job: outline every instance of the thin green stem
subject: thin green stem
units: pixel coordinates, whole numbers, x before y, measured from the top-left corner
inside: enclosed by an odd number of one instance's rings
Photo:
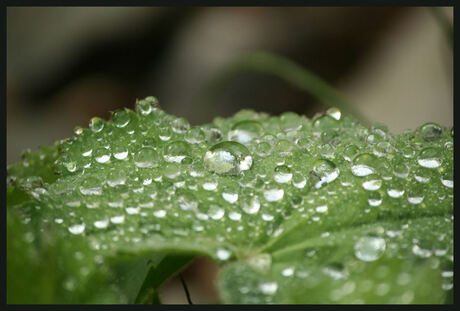
[[[448,42],[451,49],[453,49],[454,38],[453,33],[453,27],[450,22],[446,14],[441,7],[430,7],[430,11],[433,16],[436,20],[441,28]]]
[[[211,81],[206,87],[204,97],[205,102],[211,102],[217,97],[218,93],[228,81],[245,72],[256,72],[273,75],[310,94],[329,107],[337,107],[345,113],[351,114],[365,124],[369,124],[369,121],[361,114],[345,99],[343,95],[315,74],[296,63],[286,58],[267,52],[249,52],[241,55],[235,60],[230,63],[215,77]]]

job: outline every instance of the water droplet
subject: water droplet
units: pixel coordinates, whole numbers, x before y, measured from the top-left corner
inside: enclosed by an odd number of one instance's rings
[[[444,186],[449,188],[453,188],[454,186],[453,174],[452,171],[448,171],[444,173],[441,178],[441,182]]]
[[[284,277],[288,277],[293,276],[294,272],[295,272],[295,268],[293,267],[288,267],[284,269],[281,272],[281,273]]]
[[[242,171],[249,170],[252,164],[252,158],[247,148],[242,144],[235,142],[228,142],[219,143],[211,147],[206,153],[204,159],[204,165],[209,171],[224,175],[238,175]]]
[[[272,147],[268,142],[261,142],[256,145],[256,152],[259,156],[264,157],[270,154]]]
[[[373,207],[375,207],[381,205],[382,201],[382,197],[380,193],[378,192],[370,192],[368,196],[368,204]]]
[[[185,142],[181,141],[173,141],[165,146],[164,151],[163,158],[164,156],[165,161],[170,162],[181,163],[183,159],[189,156],[191,152],[191,148],[189,144]]]
[[[331,161],[326,159],[321,159],[314,162],[312,170],[311,169],[309,179],[311,185],[317,189],[321,188],[324,184],[333,182],[339,175],[340,172],[336,165]]]
[[[354,157],[359,153],[359,148],[355,145],[351,144],[346,147],[343,152],[343,157],[346,161],[350,162],[353,161]]]
[[[75,235],[77,235],[82,234],[85,230],[85,223],[81,223],[83,224],[76,224],[72,226],[68,227],[69,232]]]
[[[413,245],[412,250],[413,254],[420,257],[425,258],[431,257],[432,253],[430,250],[425,249],[421,248],[417,245]]]
[[[263,127],[259,122],[251,120],[244,120],[234,124],[231,130],[228,135],[229,140],[234,141],[246,145],[250,143],[253,139],[258,137],[262,135],[264,131]]]
[[[373,175],[369,175],[367,176],[366,176],[362,183],[362,186],[365,190],[370,191],[375,191],[379,189],[382,185],[382,180],[377,177],[378,176]]]
[[[113,154],[113,156],[118,160],[123,160],[127,158],[129,154],[128,151],[125,146],[122,145],[124,144],[115,144],[111,147]]]
[[[126,126],[130,121],[130,116],[126,110],[120,110],[115,112],[114,112],[112,116],[112,120],[116,127],[117,127],[121,128]]]
[[[250,214],[255,214],[259,211],[260,207],[260,203],[257,197],[250,197],[252,196],[245,198],[244,199],[242,203],[242,208],[245,213]]]
[[[405,192],[405,188],[403,183],[399,181],[394,181],[389,187],[387,190],[387,194],[392,198],[399,198],[403,196]]]
[[[125,220],[125,216],[123,215],[119,215],[117,216],[111,217],[110,220],[113,224],[120,224],[124,222]]]
[[[401,161],[394,164],[393,165],[393,174],[398,177],[401,178],[407,178],[409,174],[409,167]]]
[[[208,209],[208,213],[207,213],[210,218],[214,220],[218,220],[223,218],[225,214],[225,210],[221,207],[217,205],[210,205],[212,206]]]
[[[315,208],[316,212],[320,213],[324,213],[327,212],[328,208],[328,206],[326,205],[323,205],[319,206]]]
[[[238,190],[236,186],[226,186],[223,191],[222,194],[222,198],[226,201],[231,204],[235,203],[238,199]]]
[[[306,183],[306,179],[301,173],[297,172],[295,172],[292,176],[292,184],[297,188],[302,189],[305,187]]]
[[[408,192],[407,197],[408,202],[415,205],[419,204],[423,201],[424,197],[424,192],[425,190],[423,186],[419,184],[414,184],[410,189]]]
[[[101,119],[97,117],[93,117],[90,121],[89,125],[90,129],[94,132],[101,132],[104,127],[104,121]]]
[[[203,142],[206,138],[205,134],[201,128],[197,127],[193,127],[187,131],[184,138],[188,143],[193,144],[199,144]]]
[[[326,112],[326,114],[337,120],[340,120],[341,116],[341,112],[338,108],[334,107],[329,108]]]
[[[373,155],[366,153],[362,153],[354,158],[353,163],[351,167],[351,171],[353,175],[360,177],[362,177],[375,173],[375,170],[379,160]]]
[[[235,211],[231,211],[228,215],[228,216],[231,220],[236,221],[240,220],[242,216],[241,213],[239,213]]]
[[[369,262],[374,261],[378,259],[382,256],[384,252],[386,247],[386,243],[384,239],[380,237],[365,236],[358,239],[354,246],[355,256],[359,259],[363,261]]]
[[[223,248],[218,248],[216,252],[216,256],[218,260],[224,261],[229,259],[230,258],[232,254],[231,251],[228,250]]]
[[[175,118],[171,123],[171,128],[173,132],[180,134],[182,134],[186,132],[190,129],[190,125],[188,121],[186,119],[182,118]]]
[[[281,165],[283,166],[277,166],[274,171],[274,180],[279,183],[288,183],[292,178],[292,174],[290,170],[286,165]]]
[[[425,183],[429,182],[431,174],[431,170],[427,168],[422,167],[418,167],[414,172],[414,179],[419,182],[421,183]]]
[[[137,167],[142,168],[148,168],[153,167],[158,165],[159,160],[159,156],[158,154],[153,148],[149,147],[144,147],[134,154],[134,162]]]
[[[429,122],[431,123],[426,123],[419,128],[418,131],[419,137],[425,140],[426,141],[434,141],[438,139],[442,136],[443,131],[441,126],[435,123]]]
[[[324,115],[317,118],[313,121],[313,128],[314,128],[319,131],[320,131],[332,128],[337,128],[339,125],[340,124],[338,120],[333,117],[329,115]]]
[[[277,185],[277,184],[271,182],[265,186],[265,189],[263,193],[266,200],[270,202],[274,202],[278,201],[282,199],[284,195],[284,190]]]
[[[149,115],[152,111],[153,106],[150,101],[143,99],[142,100],[138,100],[136,103],[136,110],[140,112],[143,115]],[[158,103],[158,100],[157,102],[156,98],[154,102]],[[156,107],[158,105],[157,103]]]
[[[195,209],[198,207],[198,203],[195,196],[191,193],[186,191],[181,191],[177,190],[176,195],[178,195],[177,200],[177,202],[180,208],[185,211]]]
[[[79,187],[80,191],[83,195],[101,195],[102,193],[102,181],[98,178],[94,176],[89,176],[84,179],[81,184],[80,189]]]
[[[99,163],[105,163],[109,161],[111,156],[110,150],[102,147],[95,150],[94,155],[95,160]]]
[[[202,185],[203,189],[209,191],[213,191],[217,189],[218,183],[218,182],[217,178],[213,177],[207,177],[204,181],[203,179]]]
[[[165,217],[167,213],[166,210],[160,209],[162,210],[157,210],[153,212],[153,215],[158,218],[163,218]]]
[[[418,164],[423,167],[430,168],[436,168],[440,166],[442,162],[442,160],[440,156],[441,154],[440,150],[436,148],[432,147],[428,147],[420,151],[420,153],[418,157]]]
[[[109,220],[108,219],[104,219],[102,220],[98,220],[93,223],[94,227],[99,228],[97,229],[102,229],[106,228],[109,224]]]
[[[124,185],[126,181],[126,174],[124,170],[120,169],[114,169],[110,171],[107,177],[107,184],[112,187],[114,187],[118,185]]]

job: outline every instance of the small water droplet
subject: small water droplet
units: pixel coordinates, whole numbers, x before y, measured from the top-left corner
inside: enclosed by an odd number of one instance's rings
[[[362,183],[362,186],[365,190],[370,191],[375,191],[381,188],[382,184],[382,180],[380,179],[376,176],[372,175],[367,175],[369,176],[366,176]]]
[[[172,131],[179,134],[183,134],[187,132],[190,128],[190,124],[189,123],[186,119],[182,118],[175,118],[171,123],[171,127]]]
[[[329,108],[326,112],[326,114],[337,120],[340,120],[341,116],[341,112],[338,108],[334,107]]]
[[[90,129],[94,132],[101,132],[104,127],[104,121],[101,119],[97,117],[93,117],[90,121],[89,125]]]
[[[94,227],[99,228],[97,229],[102,229],[106,228],[109,224],[109,220],[108,219],[104,219],[102,220],[98,220],[93,223]]]
[[[453,173],[450,171],[448,171],[444,173],[441,178],[441,182],[445,187],[452,188],[454,187]]]
[[[116,127],[122,128],[126,126],[130,121],[130,116],[126,110],[121,110],[114,112],[112,116],[112,120]]]
[[[205,134],[201,128],[197,127],[193,127],[187,131],[184,138],[188,143],[193,144],[199,144],[203,142],[206,138]]]
[[[277,166],[274,171],[274,180],[279,183],[288,183],[292,178],[292,174],[289,168],[285,165],[280,165],[282,166]]]
[[[134,155],[134,163],[137,167],[142,168],[148,168],[153,167],[158,165],[159,160],[159,156],[157,152],[151,147],[144,147],[137,151]]]
[[[83,224],[76,224],[69,227],[68,228],[69,232],[75,235],[77,235],[82,234],[85,230],[85,223],[81,223]]]
[[[368,196],[368,204],[373,207],[379,206],[382,202],[382,197],[380,193],[378,192],[370,192]]]
[[[185,142],[181,141],[173,141],[165,146],[164,151],[163,158],[164,156],[165,161],[170,162],[180,163],[182,162],[184,158],[189,157],[191,152],[191,148],[189,144]]]
[[[218,260],[224,261],[229,259],[230,258],[232,254],[231,251],[228,250],[224,248],[218,248],[216,252],[216,256]]]

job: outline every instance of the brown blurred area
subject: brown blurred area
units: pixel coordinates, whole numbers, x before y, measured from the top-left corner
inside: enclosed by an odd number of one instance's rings
[[[193,125],[208,122],[217,116],[228,116],[245,107],[277,114],[286,111],[293,111],[311,116],[327,107],[308,94],[302,92],[276,77],[253,73],[242,74],[233,79],[221,90],[212,107],[204,107],[199,100],[205,86],[224,66],[245,51],[269,51],[286,57],[312,71],[342,92],[359,112],[373,122],[385,123],[393,133],[399,133],[407,128],[415,128],[427,121],[433,121],[445,126],[453,126],[453,54],[441,28],[429,8],[417,7],[374,7],[239,8],[205,7],[201,8],[33,7],[8,7],[7,12],[7,164],[19,160],[22,149],[38,147],[72,135],[75,125],[86,126],[92,116],[110,117],[109,111],[124,107],[133,108],[135,99],[151,95],[158,97],[164,111],[187,118]],[[212,283],[218,269],[209,259],[200,259],[183,272],[194,301],[198,303],[217,302],[217,297]],[[181,284],[175,277],[162,287],[161,297],[165,303],[187,303]],[[453,7],[441,8],[452,25],[453,21]]]

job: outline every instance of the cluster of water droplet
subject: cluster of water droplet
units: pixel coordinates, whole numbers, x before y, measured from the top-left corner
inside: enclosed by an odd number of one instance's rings
[[[310,232],[322,231],[326,239],[332,227],[345,224],[364,223],[387,217],[403,218],[422,213],[433,213],[433,207],[439,215],[450,213],[453,207],[453,139],[450,131],[434,123],[427,123],[414,131],[408,130],[400,135],[392,135],[384,125],[364,127],[351,118],[342,116],[338,109],[332,109],[311,119],[289,112],[276,116],[244,110],[227,119],[217,118],[210,124],[191,126],[185,119],[166,114],[152,96],[137,102],[136,111],[120,110],[113,113],[111,120],[105,121],[96,117],[90,120],[89,128],[76,128],[76,136],[61,142],[61,155],[56,164],[61,177],[46,189],[38,187],[34,189],[35,197],[50,208],[48,223],[59,226],[73,235],[87,235],[94,250],[108,253],[135,245],[168,245],[185,241],[209,252],[218,260],[228,260],[242,248],[247,250],[256,249],[302,222]],[[385,237],[356,237],[354,253],[359,260],[366,262],[377,260],[389,247]],[[269,295],[278,289],[275,283],[260,284],[260,291]],[[421,257],[428,256],[417,243],[413,243],[412,253]],[[293,276],[294,269],[288,267],[281,272],[284,277]],[[205,248],[214,244],[212,252]],[[437,250],[426,250],[432,255]],[[453,256],[447,250],[445,257]]]

